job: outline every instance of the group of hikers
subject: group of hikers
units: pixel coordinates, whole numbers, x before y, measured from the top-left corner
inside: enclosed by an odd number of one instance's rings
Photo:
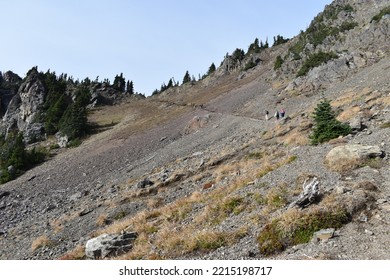
[[[285,109],[281,109],[279,112],[277,109],[274,115],[274,116],[276,120],[276,121],[280,119],[280,118],[284,118],[285,114]],[[269,113],[267,110],[265,113],[265,119],[268,120],[269,120]]]

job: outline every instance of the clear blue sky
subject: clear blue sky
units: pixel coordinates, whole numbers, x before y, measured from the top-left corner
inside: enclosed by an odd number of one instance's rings
[[[112,82],[116,74],[123,73],[124,77],[134,82],[135,91],[148,95],[172,77],[181,82],[186,71],[197,78],[207,71],[212,62],[218,67],[227,52],[232,53],[237,47],[246,50],[256,37],[263,41],[268,37],[269,43],[273,44],[273,36],[280,35],[290,38],[305,30],[311,21],[332,0],[274,0],[270,1],[250,0],[199,0],[195,1],[175,0],[66,0],[0,0],[1,35],[0,52],[0,71],[11,70],[22,76],[32,67],[37,66],[40,71],[52,70],[58,74],[65,73],[81,80],[87,77],[94,79],[99,75],[99,80],[107,78]]]

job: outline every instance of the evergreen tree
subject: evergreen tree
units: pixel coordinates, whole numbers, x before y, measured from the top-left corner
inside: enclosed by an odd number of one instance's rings
[[[183,78],[183,84],[190,82],[191,82],[191,78],[189,73],[188,70],[187,70]]]
[[[260,52],[261,49],[259,44],[259,40],[257,37],[254,42],[248,47],[248,49],[247,53],[256,53]]]
[[[27,155],[25,148],[25,145],[23,139],[23,134],[19,133],[13,142],[11,153],[8,161],[8,165],[13,165],[16,169],[20,169],[24,167],[26,163]]]
[[[172,78],[171,78],[168,83],[167,85],[167,89],[171,87],[173,87],[173,82]]]
[[[75,102],[70,105],[66,110],[63,115],[60,121],[60,131],[71,139],[75,139],[83,136],[87,133],[88,127],[88,123],[86,106],[88,105],[91,97],[91,95],[88,88],[82,86],[76,91],[76,95]]]
[[[0,135],[0,168],[1,172],[0,177],[0,183],[4,183],[11,180],[15,178],[29,168],[44,161],[47,153],[41,151],[34,148],[30,151],[26,150],[24,141],[22,133],[10,132],[6,138],[2,135]],[[9,169],[11,165],[13,168]]]
[[[233,52],[232,57],[234,60],[239,60],[239,61],[243,60],[245,56],[245,52],[241,49],[238,48]]]
[[[279,54],[276,58],[274,65],[274,70],[276,70],[280,68],[281,68],[282,65],[284,61],[280,55]]]
[[[87,131],[87,113],[86,108],[82,106],[77,102],[69,106],[61,120],[60,124],[61,132],[66,135],[73,140],[80,137],[85,135]]]
[[[208,75],[209,75],[216,71],[216,67],[214,63],[212,63],[209,68],[207,74]]]
[[[289,39],[285,39],[283,36],[279,35],[278,34],[275,38],[274,36],[274,42],[273,46],[277,46],[278,45],[283,44],[289,41]]]
[[[125,92],[126,83],[124,77],[123,78],[123,73],[120,73],[120,75],[116,75],[114,79],[113,86],[113,88],[122,92]]]
[[[130,94],[134,94],[134,88],[133,81],[129,81],[128,79],[126,87],[126,92]]]
[[[168,88],[166,84],[164,83],[163,83],[160,88],[160,92],[162,92],[166,90]]]
[[[313,114],[314,122],[314,127],[313,132],[310,136],[311,142],[314,146],[315,145],[328,141],[328,140],[336,138],[341,135],[346,135],[351,132],[351,128],[348,124],[342,123],[336,119],[336,117],[329,100],[323,99],[317,106]]]

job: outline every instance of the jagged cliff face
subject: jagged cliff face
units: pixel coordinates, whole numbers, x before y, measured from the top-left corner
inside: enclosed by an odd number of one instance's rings
[[[3,117],[8,107],[8,105],[14,96],[17,92],[22,80],[19,76],[10,71],[9,71],[2,74],[0,71],[0,116]]]
[[[323,89],[333,83],[353,74],[360,69],[371,65],[377,62],[388,54],[390,47],[388,43],[390,38],[390,15],[385,15],[379,20],[373,20],[374,16],[378,14],[380,10],[388,6],[390,2],[383,0],[361,1],[345,0],[335,1],[314,19],[308,29],[292,40],[288,49],[280,54],[284,59],[284,63],[276,73],[279,78],[291,81],[285,90],[289,92],[308,92]],[[311,69],[306,75],[297,77],[298,71],[312,55],[320,52],[335,54],[338,57]]]
[[[86,87],[91,96],[89,108],[99,105],[110,105],[114,104],[123,98],[132,95],[121,91],[108,83],[92,82],[87,79],[81,83],[72,79],[67,80],[64,74],[57,78],[55,73],[45,73],[39,72],[36,66],[29,71],[27,75],[23,80],[17,75],[9,71],[0,76],[0,93],[1,109],[0,134],[7,136],[10,131],[22,132],[26,143],[32,143],[44,140],[46,139],[45,122],[50,110],[58,99],[62,94],[65,100],[63,106],[68,106],[75,101],[80,87]],[[62,92],[61,86],[58,88],[60,82],[66,89]],[[53,82],[54,78],[58,82]],[[57,89],[54,84],[57,83]]]
[[[38,72],[34,68],[26,78],[20,85],[16,93],[8,93],[13,97],[8,104],[4,104],[6,110],[2,120],[0,128],[2,134],[7,135],[12,130],[16,130],[22,132],[27,143],[39,141],[44,139],[44,131],[43,124],[36,122],[35,118],[39,111],[45,99],[47,93],[43,82],[40,80]],[[11,82],[17,87],[18,84],[14,78]]]

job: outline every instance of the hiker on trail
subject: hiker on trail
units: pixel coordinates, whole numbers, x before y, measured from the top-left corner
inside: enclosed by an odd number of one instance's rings
[[[269,113],[266,109],[265,114],[265,118],[268,122],[269,117]]]
[[[284,118],[285,114],[285,109],[281,109],[280,113],[280,117],[283,118]]]
[[[276,120],[279,120],[279,111],[276,111],[274,117],[275,115]]]

